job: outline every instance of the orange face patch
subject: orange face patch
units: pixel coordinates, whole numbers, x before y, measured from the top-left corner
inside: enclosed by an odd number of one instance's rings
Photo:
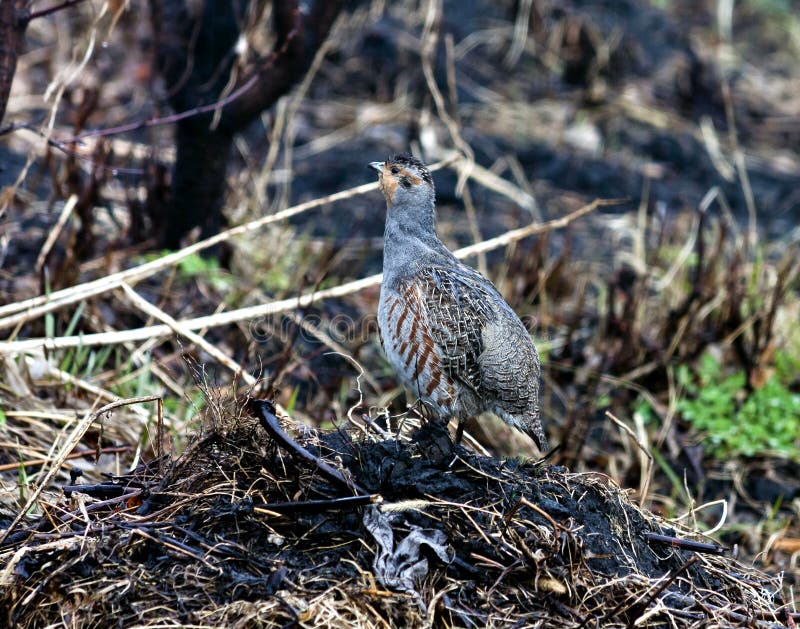
[[[380,188],[388,204],[393,204],[395,194],[399,186],[399,182],[394,175],[391,175],[386,164],[383,170],[380,174],[379,179]]]
[[[396,163],[385,163],[379,178],[380,187],[388,204],[393,204],[395,195],[402,181],[413,186],[416,186],[422,183],[422,179],[411,172],[404,167]],[[391,169],[396,169],[398,173],[393,173]]]

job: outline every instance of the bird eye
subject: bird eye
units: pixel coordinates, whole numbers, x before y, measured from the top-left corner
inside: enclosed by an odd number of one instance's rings
[[[393,166],[391,169],[391,173],[395,175],[399,174],[400,171],[398,167],[397,166]]]

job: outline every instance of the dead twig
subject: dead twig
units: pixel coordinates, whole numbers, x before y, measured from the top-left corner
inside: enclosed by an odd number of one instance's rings
[[[310,464],[320,471],[325,477],[346,489],[355,491],[362,495],[369,495],[369,493],[352,480],[344,476],[341,472],[330,466],[318,457],[313,455],[289,437],[281,427],[278,418],[274,415],[275,409],[271,403],[263,400],[250,400],[251,409],[256,415],[267,432],[285,449],[300,459]]]
[[[122,406],[154,401],[158,402],[159,414],[161,414],[162,398],[158,396],[145,396],[141,397],[115,401],[102,407],[93,413],[88,413],[75,427],[67,438],[58,455],[53,459],[51,467],[32,492],[25,504],[11,523],[0,535],[0,546],[5,540],[29,511],[43,490],[53,479],[68,456],[84,436],[91,426],[100,416]]]
[[[283,515],[308,512],[316,513],[320,511],[328,510],[339,511],[381,502],[380,494],[365,494],[361,495],[324,500],[315,500],[273,503],[253,504],[253,512],[271,515]]]
[[[38,459],[31,459],[0,465],[0,472],[18,469],[21,467],[30,467],[47,464],[52,460],[48,458],[42,458]],[[118,454],[128,452],[133,450],[133,446],[121,446],[117,447],[106,447],[99,450],[99,454]],[[82,458],[98,454],[98,449],[90,449],[88,450],[82,450],[71,453],[66,457],[66,460]]]
[[[301,296],[259,305],[177,322],[183,330],[194,330],[254,319],[306,306],[324,299],[349,295],[381,283],[381,273],[323,290],[305,293]],[[168,325],[155,325],[141,328],[109,333],[99,333],[68,337],[27,339],[18,341],[0,342],[0,354],[11,354],[46,349],[51,350],[82,346],[104,345],[147,340],[171,335],[175,331]],[[463,259],[479,253],[496,249],[530,236],[562,228],[599,207],[620,203],[620,200],[597,200],[563,217],[540,224],[534,224],[507,232],[497,237],[454,251],[456,257]],[[125,281],[132,281],[136,273],[123,278],[125,271],[103,279],[99,283],[91,282],[76,288],[74,293],[60,297],[56,303],[41,302],[29,311],[0,320],[0,329],[46,312],[120,286]],[[184,257],[171,254],[161,259],[160,269],[168,257],[173,264]],[[202,242],[221,241],[221,234]],[[182,253],[197,246],[193,245],[177,253]],[[153,270],[152,266],[147,272],[139,271],[148,276]],[[264,218],[253,223],[265,223]],[[225,233],[229,233],[242,228],[235,228]],[[295,206],[295,211],[301,211],[299,206]],[[141,270],[150,263],[137,268]],[[366,184],[372,188],[377,185]]]
[[[699,553],[706,553],[720,555],[724,554],[731,549],[715,544],[704,543],[686,539],[650,532],[644,534],[646,539],[650,543],[663,545],[668,547],[691,551]]]

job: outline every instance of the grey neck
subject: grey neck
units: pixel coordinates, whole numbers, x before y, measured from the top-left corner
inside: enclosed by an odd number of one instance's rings
[[[449,258],[451,254],[439,239],[436,234],[433,202],[423,208],[411,210],[405,207],[392,206],[388,207],[384,238],[384,275],[403,274],[407,271],[411,272],[422,264],[434,261],[438,258]]]

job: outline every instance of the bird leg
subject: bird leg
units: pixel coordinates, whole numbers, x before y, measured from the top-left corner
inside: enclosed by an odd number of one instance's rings
[[[455,445],[459,445],[463,436],[464,428],[464,422],[459,419],[456,432],[455,439]]]

